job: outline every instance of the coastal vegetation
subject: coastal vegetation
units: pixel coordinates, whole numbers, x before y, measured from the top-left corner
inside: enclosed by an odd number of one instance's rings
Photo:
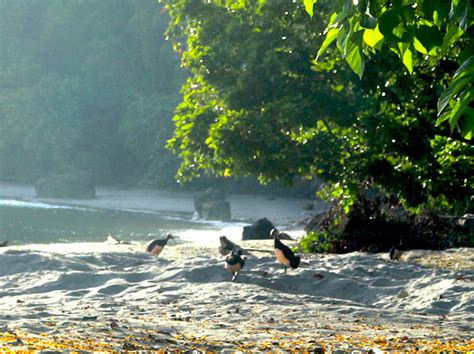
[[[176,188],[176,179],[204,190],[210,180],[223,184],[234,183],[234,191],[246,185],[245,178],[258,178],[260,183],[287,185],[307,181],[302,188],[333,204],[331,223],[308,230],[316,241],[303,243],[305,250],[330,249],[344,234],[351,215],[358,215],[360,225],[371,224],[372,212],[357,213],[358,208],[371,203],[370,195],[392,202],[379,204],[374,212],[387,228],[394,222],[403,222],[403,228],[420,228],[418,215],[423,212],[452,222],[451,232],[459,242],[441,242],[435,246],[464,244],[465,237],[457,231],[458,217],[472,212],[473,132],[472,82],[473,76],[472,11],[469,1],[409,0],[385,2],[380,0],[298,1],[187,0],[147,1],[54,2],[25,0],[0,2],[2,54],[0,58],[0,177],[32,183],[61,180],[61,176],[81,175],[92,184],[131,186],[145,185],[157,188]],[[403,208],[406,218],[393,220],[381,205]],[[446,236],[445,226],[437,228],[438,234]],[[195,179],[205,176],[204,184]]]
[[[341,211],[326,228],[313,230],[333,242],[342,237],[341,223],[352,222],[349,216],[357,214],[360,228],[371,222],[373,214],[356,212],[367,193],[379,193],[414,215],[424,210],[437,214],[462,215],[472,211],[473,122],[472,91],[472,13],[468,2],[460,1],[358,1],[261,1],[255,2],[233,1],[168,0],[166,6],[172,20],[167,32],[190,75],[183,89],[183,99],[175,113],[176,130],[168,145],[182,158],[178,178],[187,180],[209,170],[222,177],[256,175],[262,183],[277,180],[284,184],[300,177],[325,181],[318,196],[334,203]],[[379,235],[393,223],[376,207],[383,225],[376,231]],[[423,227],[411,217],[409,222],[398,218],[404,227]],[[307,242],[302,242],[306,250],[323,250]],[[445,234],[445,228],[438,228],[438,234]],[[432,247],[443,247],[441,241]]]

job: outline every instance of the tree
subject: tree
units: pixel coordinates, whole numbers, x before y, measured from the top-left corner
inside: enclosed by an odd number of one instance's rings
[[[439,116],[435,125],[448,121],[452,131],[457,127],[464,138],[472,139],[474,128],[473,86],[474,78],[474,49],[472,41],[473,18],[470,0],[399,0],[395,1],[377,0],[339,0],[331,3],[332,13],[328,22],[325,41],[318,51],[320,57],[332,43],[336,42],[337,48],[354,72],[362,77],[366,61],[380,51],[389,50],[397,55],[411,74],[416,66],[428,64],[432,68],[436,67],[449,51],[454,50],[459,60],[459,66],[449,83],[439,97],[437,108]],[[308,13],[313,17],[315,0],[303,0]]]
[[[259,9],[257,4],[246,7],[233,2],[222,4],[216,2],[206,3],[199,1],[171,1],[166,4],[175,23],[167,30],[179,51],[186,47],[181,41],[187,37],[187,49],[183,53],[183,63],[193,74],[183,89],[184,101],[177,108],[175,137],[170,140],[169,146],[180,153],[183,163],[180,172],[183,179],[208,168],[220,176],[257,174],[263,182],[278,179],[288,183],[294,176],[311,176],[317,159],[322,174],[337,167],[332,163],[338,159],[345,146],[333,130],[339,125],[346,128],[356,119],[355,110],[358,103],[350,84],[345,90],[341,84],[348,72],[343,70],[335,73],[314,70],[311,58],[311,49],[320,42],[321,38],[312,34],[316,30],[322,30],[321,22],[306,19],[303,6],[276,0]]]
[[[418,65],[411,76],[399,65],[395,54],[388,51],[372,57],[362,81],[348,69],[334,50],[327,49],[329,60],[315,61],[314,48],[324,48],[326,20],[331,14],[331,2],[319,2],[312,18],[306,16],[303,4],[278,1],[250,3],[235,1],[169,0],[166,6],[172,19],[168,32],[177,51],[182,53],[182,62],[192,73],[183,89],[183,102],[179,105],[174,118],[176,126],[174,135],[168,146],[178,152],[182,160],[179,178],[186,179],[208,170],[221,176],[257,174],[262,182],[274,180],[290,183],[294,177],[319,178],[326,182],[326,188],[320,192],[329,199],[337,198],[347,211],[362,188],[374,188],[398,195],[409,207],[431,206],[459,212],[469,210],[472,187],[469,177],[472,173],[472,146],[461,136],[451,135],[448,127],[436,126],[436,105],[432,91],[441,92],[446,78],[454,74],[457,48],[450,48],[433,72],[431,65]]]

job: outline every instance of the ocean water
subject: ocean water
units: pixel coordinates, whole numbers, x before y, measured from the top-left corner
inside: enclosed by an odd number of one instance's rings
[[[0,198],[0,243],[7,239],[11,245],[54,243],[100,242],[106,241],[109,234],[120,240],[127,242],[147,242],[153,239],[163,237],[168,233],[176,234],[183,241],[205,242],[215,238],[224,233],[234,238],[241,234],[243,223],[235,222],[207,222],[192,220],[192,213],[157,211],[112,210],[63,204],[54,204],[37,201],[31,201],[9,198]]]
[[[7,239],[10,245],[105,242],[109,234],[122,241],[143,244],[157,238],[165,237],[169,232],[178,237],[176,242],[195,242],[201,244],[218,243],[219,236],[225,235],[236,242],[241,240],[243,226],[248,225],[261,218],[266,217],[280,229],[297,238],[303,233],[302,227],[288,228],[292,221],[304,219],[304,207],[309,201],[304,199],[279,198],[251,195],[230,195],[226,197],[231,202],[232,221],[228,222],[193,220],[194,205],[193,200],[195,193],[185,192],[171,192],[151,190],[125,190],[103,187],[98,188],[96,198],[89,200],[38,199],[33,186],[0,181],[0,243]]]

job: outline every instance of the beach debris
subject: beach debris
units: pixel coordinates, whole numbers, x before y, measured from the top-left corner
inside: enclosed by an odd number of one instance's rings
[[[149,252],[153,255],[158,256],[162,251],[166,245],[169,239],[173,239],[174,237],[170,234],[168,234],[165,239],[156,239],[151,242],[147,247],[147,252]]]
[[[443,339],[410,338],[406,336],[393,336],[352,334],[348,335],[334,334],[323,339],[303,338],[292,332],[292,337],[274,337],[267,340],[246,340],[236,337],[225,341],[211,336],[199,336],[189,333],[178,333],[171,338],[164,337],[159,331],[152,334],[148,331],[135,331],[127,334],[125,338],[120,336],[114,336],[102,337],[97,334],[79,335],[75,332],[51,336],[41,335],[0,333],[0,348],[7,352],[23,350],[33,351],[44,350],[49,351],[53,349],[58,352],[69,351],[87,351],[114,352],[126,350],[151,350],[163,352],[174,351],[182,351],[192,345],[198,347],[195,349],[207,349],[238,348],[244,352],[269,350],[276,351],[293,351],[298,347],[300,351],[318,353],[333,352],[337,351],[342,352],[355,351],[359,352],[374,353],[398,351],[416,351],[417,347],[429,352],[471,352],[474,346],[470,338]]]
[[[276,259],[284,266],[284,273],[286,274],[287,267],[292,267],[290,268],[295,269],[299,266],[301,259],[298,255],[297,257],[290,248],[282,243],[279,239],[279,234],[278,230],[274,229],[271,232],[271,234],[274,239],[274,251]]]
[[[233,276],[232,281],[235,281],[241,269],[244,267],[245,263],[245,257],[241,257],[242,255],[242,251],[240,250],[230,252],[228,256],[226,257],[225,268],[226,269],[230,272],[231,272]]]
[[[117,321],[115,320],[111,320],[109,324],[109,326],[113,329],[118,329],[119,327],[119,325]]]
[[[85,315],[84,317],[83,315],[81,319],[84,321],[94,321],[98,319],[98,316],[96,315]]]
[[[313,278],[319,280],[324,279],[324,275],[323,275],[319,273],[314,273],[312,276]]]
[[[409,293],[407,291],[404,290],[400,291],[397,295],[397,297],[402,299],[405,298],[409,297]]]
[[[5,242],[0,243],[0,247],[4,247],[8,246],[8,240],[3,241]]]
[[[456,280],[460,281],[464,281],[468,282],[469,281],[473,281],[473,278],[469,278],[464,275],[458,275],[457,277],[456,275]]]
[[[141,348],[139,348],[139,347],[134,344],[131,343],[127,341],[125,342],[124,342],[123,346],[123,350],[130,351],[135,351]]]

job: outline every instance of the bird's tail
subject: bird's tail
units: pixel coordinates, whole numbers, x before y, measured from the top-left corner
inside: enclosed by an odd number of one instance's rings
[[[296,269],[300,265],[301,257],[299,256],[295,256],[290,262],[290,264],[291,268]]]

